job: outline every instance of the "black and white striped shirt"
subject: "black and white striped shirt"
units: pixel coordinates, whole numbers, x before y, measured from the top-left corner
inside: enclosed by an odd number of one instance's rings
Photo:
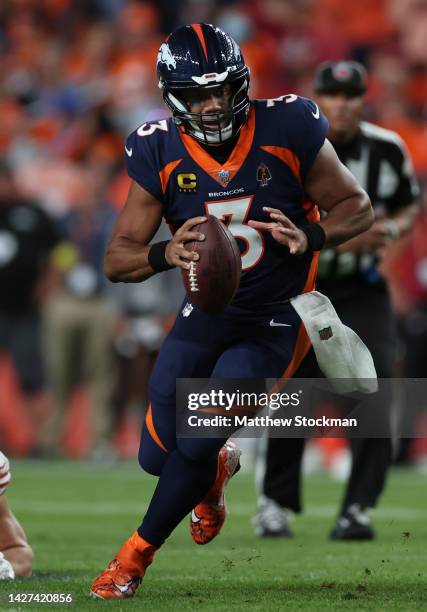
[[[370,196],[377,218],[386,217],[415,202],[419,195],[419,188],[405,144],[397,133],[366,122],[361,122],[358,136],[351,142],[344,145],[333,145],[338,156]],[[325,249],[321,253],[317,286],[319,290],[332,297],[352,294],[365,285],[376,285],[381,286],[383,282],[376,268],[376,259],[374,254],[368,253],[358,254],[350,252],[338,254],[334,249]]]

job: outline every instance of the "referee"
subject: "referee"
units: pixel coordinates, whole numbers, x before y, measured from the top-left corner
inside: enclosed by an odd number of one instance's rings
[[[317,101],[329,122],[329,137],[341,161],[347,166],[370,196],[376,215],[376,221],[369,230],[335,249],[327,249],[321,252],[317,289],[330,298],[342,322],[354,330],[366,344],[372,354],[379,378],[393,377],[395,338],[395,323],[386,284],[377,270],[377,264],[383,250],[390,241],[398,238],[410,230],[417,210],[415,203],[419,195],[419,190],[405,146],[397,134],[361,120],[367,83],[367,75],[363,66],[353,61],[320,64],[315,74],[314,87]],[[352,469],[338,517],[330,536],[334,540],[360,540],[373,539],[375,534],[370,522],[369,510],[374,508],[384,487],[387,471],[391,462],[391,439],[351,439]],[[292,537],[287,522],[287,511],[301,512],[300,478],[304,440],[269,438],[265,457],[257,515],[255,519],[255,533],[261,537]]]

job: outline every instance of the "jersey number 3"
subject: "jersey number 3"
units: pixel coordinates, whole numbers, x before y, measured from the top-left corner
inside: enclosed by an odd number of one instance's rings
[[[233,199],[222,201],[205,202],[205,206],[207,213],[213,215],[227,223],[228,228],[234,237],[242,239],[245,243],[246,247],[244,251],[241,255],[242,261],[242,271],[246,271],[253,267],[259,262],[263,255],[264,249],[264,241],[261,232],[245,224],[252,202],[254,195],[249,197]]]

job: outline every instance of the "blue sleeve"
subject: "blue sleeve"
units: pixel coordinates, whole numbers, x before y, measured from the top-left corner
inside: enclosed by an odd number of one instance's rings
[[[304,183],[320,149],[323,145],[327,136],[328,128],[328,122],[320,110],[317,104],[311,100],[303,97],[298,97],[293,110],[297,114],[298,118],[295,115],[293,123],[294,128],[293,141],[293,148],[300,161],[301,167],[301,176]]]
[[[126,168],[128,175],[160,202],[163,202],[164,195],[162,190],[159,173],[159,170],[152,147],[153,141],[146,136],[139,136],[136,130],[129,135],[126,142],[124,155]]]

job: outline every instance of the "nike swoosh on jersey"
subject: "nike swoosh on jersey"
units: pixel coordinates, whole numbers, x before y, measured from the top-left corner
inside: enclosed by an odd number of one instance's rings
[[[275,322],[272,318],[269,325],[272,327],[277,326],[285,326],[290,327],[293,325],[285,323]]]
[[[316,112],[312,112],[312,114],[315,119],[319,119],[320,115],[320,111],[318,105],[314,103],[316,107]]]
[[[193,523],[197,523],[200,522],[201,518],[197,516],[194,509],[193,509],[191,513],[191,520]]]
[[[125,150],[127,155],[130,157],[132,157],[133,153],[133,148],[128,149],[125,145]]]

